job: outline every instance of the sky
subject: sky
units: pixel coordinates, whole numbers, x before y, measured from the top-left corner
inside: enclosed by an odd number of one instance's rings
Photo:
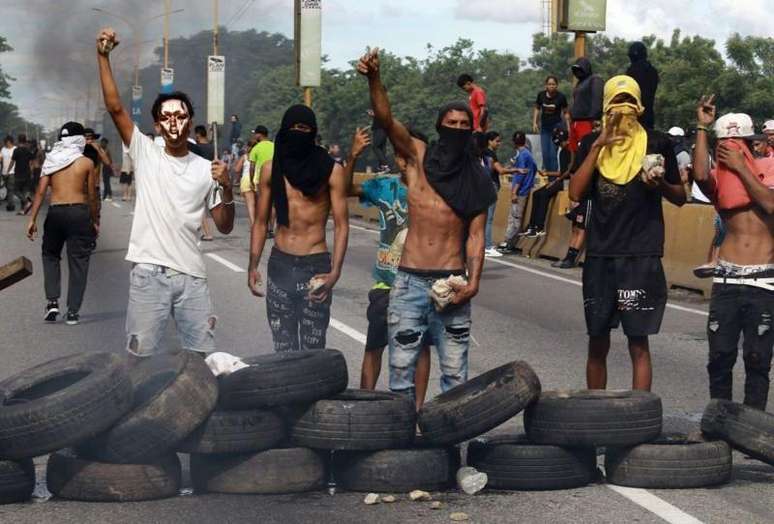
[[[163,0],[0,0],[0,32],[14,48],[13,52],[0,54],[0,67],[17,80],[12,83],[12,97],[24,116],[48,125],[75,111],[80,116],[88,109],[92,114],[100,108],[93,40],[100,26],[111,25],[130,42],[132,34],[126,19],[143,27],[141,67],[154,63],[153,48],[161,42],[162,21],[149,19],[163,12]],[[530,54],[532,34],[541,31],[541,0],[323,0],[323,51],[332,67],[343,68],[362,53],[367,45],[384,48],[403,56],[426,57],[428,43],[439,49],[463,37],[474,40],[476,47],[509,51],[525,59]],[[680,28],[683,35],[698,35],[715,39],[721,47],[726,38],[737,31],[743,35],[771,36],[769,0],[608,0],[608,35],[632,39],[651,34],[668,39],[675,28]],[[220,0],[220,24],[231,30],[253,29],[292,35],[292,0]],[[172,0],[173,10],[184,9],[170,18],[170,37],[186,36],[213,26],[212,0]],[[131,62],[126,44],[114,57],[119,77],[128,78]],[[115,13],[118,17],[94,11],[94,7]]]

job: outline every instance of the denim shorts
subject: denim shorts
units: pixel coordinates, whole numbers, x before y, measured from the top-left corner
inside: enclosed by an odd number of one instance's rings
[[[435,344],[438,354],[441,372],[441,388],[444,392],[466,381],[468,372],[468,353],[471,323],[471,307],[469,302],[465,304],[448,308],[442,312],[437,312],[429,295],[430,290],[437,277],[428,277],[399,270],[395,278],[390,294],[388,310],[388,336],[390,360],[390,390],[413,396],[416,363],[423,346],[429,338]]]
[[[156,353],[170,317],[174,318],[181,349],[203,353],[215,351],[214,331],[217,320],[213,312],[206,278],[194,277],[162,266],[151,264],[135,264],[130,273],[130,284],[126,323],[127,339],[127,351],[138,356],[149,356]]]

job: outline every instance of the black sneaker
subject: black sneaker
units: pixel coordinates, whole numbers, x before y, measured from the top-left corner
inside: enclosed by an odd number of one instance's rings
[[[557,267],[561,269],[568,269],[573,268],[576,266],[576,262],[573,260],[569,258],[565,258],[555,267]]]
[[[58,301],[52,300],[54,301],[49,301],[46,307],[46,313],[43,319],[48,322],[55,322],[60,311],[58,305]]]
[[[523,235],[527,238],[535,238],[538,236],[538,232],[539,231],[534,228],[529,228]]]
[[[267,238],[269,239],[273,239],[274,237],[274,231],[272,230],[268,230],[267,233]]]
[[[78,325],[79,323],[79,316],[78,314],[71,311],[68,311],[66,316],[65,319],[65,323],[68,325]]]

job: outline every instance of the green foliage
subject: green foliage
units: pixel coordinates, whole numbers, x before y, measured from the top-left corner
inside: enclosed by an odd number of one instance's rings
[[[14,79],[3,72],[0,67],[0,133],[16,135],[26,132],[31,136],[38,132],[42,131],[42,127],[25,120],[19,115],[17,106],[5,100],[10,99],[10,84]],[[0,36],[0,53],[12,51],[13,49],[4,37]]]

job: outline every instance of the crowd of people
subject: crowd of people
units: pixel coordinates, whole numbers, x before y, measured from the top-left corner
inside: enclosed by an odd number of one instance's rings
[[[524,130],[510,136],[516,152],[506,164],[497,159],[503,136],[494,130],[484,90],[466,73],[456,82],[469,96],[468,102],[452,102],[438,109],[434,140],[403,124],[394,114],[382,77],[378,48],[359,59],[356,70],[367,80],[372,128],[357,129],[347,158],[339,148],[321,148],[315,112],[304,104],[288,107],[272,142],[267,126],[256,126],[246,146],[241,144],[241,124],[234,114],[228,148],[218,160],[203,128],[195,128],[196,141],[188,141],[195,110],[184,92],[158,95],[151,112],[162,146],[139,131],[121,102],[108,55],[117,42],[115,32],[103,29],[97,41],[99,71],[105,103],[127,153],[120,172],[138,189],[127,258],[132,264],[126,324],[126,350],[137,360],[157,351],[168,317],[174,313],[182,348],[206,354],[214,350],[216,317],[210,301],[206,269],[198,243],[209,214],[220,232],[227,235],[234,227],[234,185],[239,184],[251,224],[247,287],[256,297],[264,297],[275,352],[324,349],[335,287],[341,276],[349,238],[348,196],[379,211],[380,235],[367,309],[368,330],[360,387],[375,388],[385,347],[389,352],[389,389],[408,395],[421,407],[427,389],[431,346],[437,351],[443,392],[467,381],[472,299],[478,294],[485,258],[515,250],[520,234],[536,237],[545,233],[548,204],[569,180],[569,197],[576,204],[567,215],[582,234],[573,237],[563,268],[577,263],[585,236],[586,256],[583,268],[583,303],[588,336],[587,384],[590,389],[606,388],[610,332],[621,324],[632,360],[632,388],[651,390],[652,374],[648,337],[659,332],[668,296],[662,261],[664,242],[663,199],[679,206],[688,201],[693,181],[718,210],[727,231],[712,276],[715,282],[708,321],[710,394],[714,398],[731,398],[731,373],[741,332],[746,372],[745,404],[765,409],[774,336],[774,122],[765,123],[766,137],[757,134],[748,115],[730,114],[717,118],[713,97],[703,97],[698,104],[694,150],[677,130],[667,134],[654,129],[653,104],[658,77],[641,43],[630,47],[631,69],[606,81],[593,74],[589,60],[581,57],[571,68],[578,81],[569,102],[558,90],[557,77],[549,76],[534,105],[533,132],[540,135],[543,166],[539,169]],[[85,154],[89,133],[78,123],[66,123],[43,165],[27,233],[31,239],[47,187],[53,190],[42,237],[48,321],[59,313],[59,252],[67,242],[70,271],[67,318],[77,313],[85,286],[91,244],[99,230],[99,181],[96,164],[113,165],[103,146],[95,147],[96,157]],[[379,153],[379,173],[357,183],[353,174],[359,157],[376,141],[392,143],[398,175],[389,174],[390,161]],[[492,221],[502,176],[510,176],[510,214],[505,238],[498,251],[492,238]],[[273,238],[265,278],[259,268],[269,238]],[[325,230],[330,215],[333,219],[333,247],[330,251]],[[539,171],[549,176],[549,183],[534,191]],[[529,222],[524,224],[526,202],[534,200]],[[714,155],[708,135],[713,127],[718,145]]]

